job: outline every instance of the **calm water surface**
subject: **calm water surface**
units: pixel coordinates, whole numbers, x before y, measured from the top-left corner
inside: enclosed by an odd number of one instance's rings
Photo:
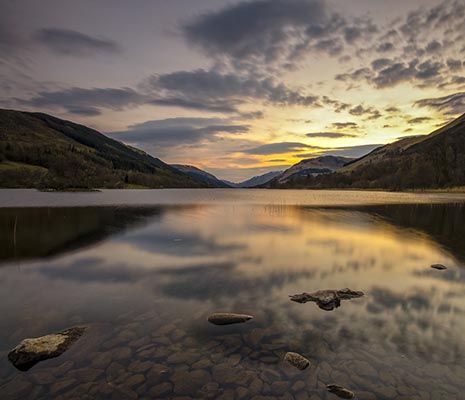
[[[4,190],[0,192],[0,399],[254,399],[338,399],[325,391],[325,384],[335,383],[348,387],[361,399],[465,399],[465,196],[440,194],[401,194],[373,192],[213,190],[116,191],[75,194]],[[85,335],[60,357],[39,363],[27,372],[17,371],[7,360],[7,352],[23,339],[82,325],[89,327]],[[333,311],[320,310],[314,303],[300,304],[289,301],[289,294],[347,287],[365,292],[365,297],[345,302]],[[256,318],[246,324],[219,327],[205,321],[211,312],[251,313]],[[281,361],[287,351],[299,352],[311,360],[311,366],[302,373]],[[430,264],[443,263],[450,268],[445,271],[431,270]]]

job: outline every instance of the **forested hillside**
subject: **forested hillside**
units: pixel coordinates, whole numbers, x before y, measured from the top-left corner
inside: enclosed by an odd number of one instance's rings
[[[171,187],[204,187],[208,185],[183,173],[155,158],[143,152],[112,139],[90,128],[40,113],[32,113],[9,110],[0,110],[0,187],[30,187],[46,189],[71,189],[146,187],[152,188]]]

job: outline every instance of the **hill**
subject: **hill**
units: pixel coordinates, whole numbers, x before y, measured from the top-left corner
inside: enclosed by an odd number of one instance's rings
[[[267,184],[269,182],[283,173],[283,171],[272,171],[265,174],[253,177],[245,181],[238,183],[234,184],[233,183],[234,187],[241,188],[252,188],[258,186]]]
[[[231,188],[231,185],[227,184],[226,182],[219,179],[212,174],[198,168],[190,165],[172,164],[171,166],[197,180],[202,181],[212,187],[219,188]]]
[[[398,190],[409,189],[437,189],[464,186],[465,182],[465,114],[441,128],[425,136],[406,138],[380,147],[363,157],[350,163],[334,173],[316,176],[308,176],[292,183],[292,187],[313,188],[360,188]]]
[[[46,188],[61,190],[67,189],[145,187],[153,188],[174,187],[204,187],[208,185],[181,172],[144,152],[112,139],[90,128],[41,113],[34,113],[10,110],[0,110],[0,187],[21,187]]]
[[[304,178],[308,175],[313,175],[326,174],[337,170],[354,160],[351,158],[328,155],[314,158],[306,159],[294,165],[288,169],[280,176],[277,179],[279,183],[285,183],[294,179]]]

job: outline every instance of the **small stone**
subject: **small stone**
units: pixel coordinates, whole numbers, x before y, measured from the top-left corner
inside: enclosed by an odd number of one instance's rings
[[[351,391],[347,389],[342,386],[334,384],[330,384],[326,386],[329,392],[336,395],[337,396],[344,399],[353,399],[355,398],[355,394]]]
[[[170,368],[164,365],[160,364],[154,364],[147,374],[147,377],[149,381],[156,383],[162,382],[167,377],[170,372]]]
[[[439,270],[445,270],[448,268],[442,264],[434,264],[430,266],[432,267],[431,268]]]
[[[289,352],[285,354],[284,360],[300,370],[304,370],[310,365],[310,361],[301,355],[297,353],[293,352]]]
[[[225,313],[216,313],[211,315],[207,318],[208,322],[209,322],[215,325],[226,325],[240,323],[244,323],[254,318],[253,316],[243,314]]]
[[[17,346],[8,353],[8,358],[16,368],[22,371],[27,371],[39,362],[48,359],[58,357],[68,349],[76,341],[82,336],[86,328],[84,327],[75,327],[63,331],[36,338],[25,339]]]

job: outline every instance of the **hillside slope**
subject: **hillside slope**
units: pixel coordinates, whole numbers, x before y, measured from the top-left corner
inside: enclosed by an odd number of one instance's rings
[[[112,139],[90,128],[41,113],[33,113],[10,110],[0,110],[0,187],[27,187],[61,189],[84,188],[108,188],[141,187],[159,188],[164,187],[206,187],[205,183],[188,176],[157,159],[139,150]]]
[[[283,171],[273,171],[257,176],[255,176],[245,181],[238,183],[235,184],[235,187],[242,188],[252,188],[258,186],[263,185],[269,182],[283,173]]]
[[[320,176],[310,176],[295,182],[295,187],[318,188],[363,188],[396,190],[409,189],[427,189],[465,186],[465,114],[441,128],[425,136],[408,138],[377,148],[367,155],[351,163],[334,173]]]
[[[314,158],[306,159],[301,161],[285,171],[281,176],[277,178],[279,183],[284,183],[290,180],[305,177],[310,174],[326,174],[337,170],[354,160],[351,158],[328,155]]]
[[[197,180],[202,181],[212,187],[219,188],[231,188],[231,186],[225,182],[219,179],[212,174],[198,168],[190,165],[172,164],[171,166]]]

